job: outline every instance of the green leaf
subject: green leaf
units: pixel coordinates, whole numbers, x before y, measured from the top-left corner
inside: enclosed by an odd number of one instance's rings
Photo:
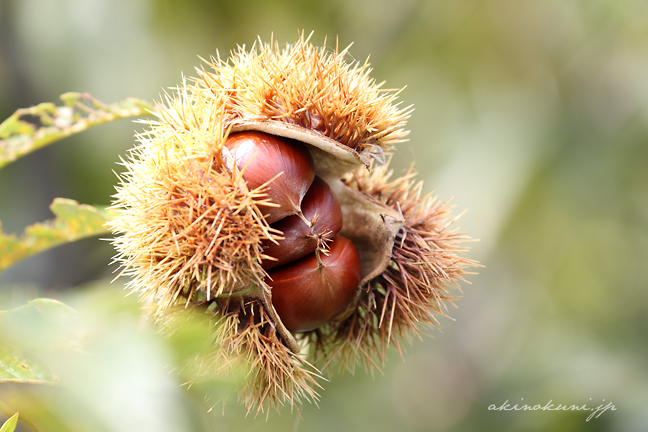
[[[81,204],[73,200],[56,198],[50,207],[56,218],[52,220],[28,226],[21,236],[3,234],[0,225],[0,271],[27,257],[59,245],[92,236],[103,234],[109,232],[103,225],[115,215],[112,211],[92,206]]]
[[[57,300],[45,298],[38,298],[30,301],[26,304],[7,311],[0,311],[0,329],[2,333],[0,337],[0,342],[7,342],[13,346],[19,344],[23,347],[27,348],[31,347],[40,349],[57,346],[68,345],[70,341],[76,338],[75,334],[78,330],[77,313],[74,309]]]
[[[51,350],[76,348],[81,336],[76,311],[63,303],[54,299],[39,298],[31,301],[25,305],[6,311],[0,311],[0,383],[56,384],[57,379],[48,366],[42,359],[47,357]]]
[[[0,429],[0,432],[12,432],[16,429],[19,413],[15,413],[12,417],[7,420]]]
[[[17,383],[40,384],[55,384],[56,380],[48,368],[37,360],[31,359],[16,348],[0,347],[0,383]]]
[[[18,109],[15,113],[0,124],[0,168],[15,160],[51,143],[69,136],[83,131],[93,126],[124,118],[146,116],[153,111],[152,105],[142,100],[131,98],[111,104],[104,104],[86,93],[79,93],[71,92],[61,95],[64,105],[59,107],[52,103],[44,103],[28,108]],[[39,119],[24,120],[26,116]]]

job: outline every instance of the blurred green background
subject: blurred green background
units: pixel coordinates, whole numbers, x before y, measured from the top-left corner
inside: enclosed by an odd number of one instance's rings
[[[457,214],[468,209],[457,224],[477,241],[468,255],[486,266],[462,285],[463,297],[431,338],[413,342],[403,360],[393,352],[383,375],[334,375],[325,386],[319,406],[304,404],[300,415],[287,409],[268,417],[247,415],[234,399],[208,413],[209,403],[179,387],[179,378],[165,373],[175,349],[153,333],[133,334],[138,322],[132,312],[98,313],[105,343],[92,351],[104,363],[83,369],[86,379],[70,383],[68,396],[28,395],[35,400],[66,400],[67,408],[55,409],[52,430],[161,431],[647,431],[648,423],[648,2],[637,0],[403,0],[399,1],[335,0],[326,2],[169,0],[0,0],[0,118],[4,119],[17,108],[57,99],[65,91],[84,91],[106,102],[133,96],[152,101],[200,64],[198,55],[204,57],[273,36],[282,43],[296,41],[298,29],[314,30],[313,43],[354,44],[350,53],[361,61],[370,56],[375,78],[391,88],[405,87],[401,100],[416,107],[409,123],[410,141],[397,147],[393,161],[396,172],[401,174],[413,159],[427,188],[444,200],[451,198]],[[119,159],[133,144],[133,132],[142,126],[124,121],[102,126],[33,154],[0,170],[0,219],[6,232],[20,232],[26,225],[51,217],[47,206],[57,195],[92,204],[109,203]],[[0,274],[0,310],[18,306],[39,295],[62,299],[93,316],[98,304],[120,302],[122,283],[87,285],[110,277],[111,244],[90,239],[31,258]],[[587,422],[588,413],[568,411],[492,411],[507,400],[512,403],[584,405],[614,404],[617,408]]]

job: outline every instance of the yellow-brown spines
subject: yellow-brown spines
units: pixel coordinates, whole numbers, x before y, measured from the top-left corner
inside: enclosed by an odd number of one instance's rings
[[[275,43],[258,43],[249,51],[241,48],[226,61],[214,58],[156,107],[156,120],[151,122],[125,164],[126,169],[113,204],[121,213],[111,224],[122,272],[133,276],[129,287],[151,301],[160,322],[179,307],[207,309],[218,326],[214,336],[215,351],[199,360],[201,374],[219,373],[232,358],[243,358],[251,369],[240,396],[249,409],[298,403],[301,398],[317,399],[315,373],[299,352],[301,346],[314,357],[335,360],[351,369],[358,359],[370,367],[379,365],[390,342],[398,347],[399,340],[418,333],[418,324],[435,321],[435,313],[443,313],[443,302],[452,299],[446,290],[471,262],[460,257],[462,236],[448,230],[446,207],[420,195],[421,186],[411,182],[412,174],[391,182],[385,168],[372,168],[370,160],[386,161],[385,153],[408,134],[403,128],[410,111],[396,102],[398,92],[386,91],[370,77],[368,63],[346,62],[347,52],[313,46],[303,37],[282,49]],[[344,270],[332,279],[346,280],[342,304],[330,313],[289,326],[300,333],[296,336],[287,331],[271,301],[270,276],[302,259],[315,261],[320,281],[323,271],[334,270],[326,254],[334,261],[338,231],[350,240],[362,266]],[[315,173],[309,172],[289,206],[273,195],[272,185],[283,176],[297,178],[283,169],[261,182],[247,182],[244,178],[251,164],[236,165],[236,158],[224,143],[244,130],[262,132],[303,142],[313,158]],[[311,212],[307,191],[315,190],[322,181],[326,185]],[[281,291],[276,285],[277,309],[285,309]],[[281,312],[288,322],[301,313]],[[272,215],[280,206],[288,213]],[[272,268],[273,257],[282,260]]]
[[[452,303],[457,297],[449,293],[449,288],[462,280],[467,268],[478,263],[461,256],[467,250],[463,245],[471,239],[451,227],[456,218],[451,218],[449,204],[440,202],[430,194],[422,195],[423,182],[415,182],[415,174],[411,168],[403,177],[391,180],[392,174],[385,165],[368,171],[362,167],[344,178],[345,183],[350,187],[399,210],[403,216],[404,224],[397,232],[392,250],[390,263],[379,276],[370,281],[365,295],[361,296],[355,309],[346,319],[328,324],[305,336],[312,344],[315,357],[326,361],[327,365],[334,361],[344,368],[354,371],[358,359],[369,370],[380,370],[386,358],[388,346],[392,345],[402,354],[401,345],[403,340],[411,340],[413,336],[421,336],[425,325],[438,325],[437,316],[445,315],[447,303]],[[337,358],[329,358],[332,351]]]
[[[382,89],[382,85],[369,76],[371,70],[368,63],[347,62],[348,49],[331,51],[323,47],[314,47],[302,36],[297,42],[282,49],[275,42],[265,43],[260,41],[249,51],[242,48],[232,54],[228,61],[212,57],[208,65],[212,70],[201,69],[196,83],[202,89],[217,98],[227,92],[227,111],[233,118],[263,120],[274,120],[288,123],[318,132],[358,151],[370,146],[379,155],[388,147],[403,140],[407,133],[403,128],[411,111],[410,107],[402,108],[395,102],[398,92]]]
[[[219,167],[214,156],[198,159],[179,157],[170,146],[163,149],[156,159],[140,158],[126,165],[132,170],[126,175],[129,180],[118,189],[119,207],[123,215],[112,223],[112,228],[123,234],[113,241],[121,254],[124,271],[135,276],[129,286],[146,296],[155,295],[160,309],[173,305],[180,299],[188,301],[200,290],[209,299],[229,290],[242,281],[262,283],[263,275],[260,264],[263,253],[260,242],[274,238],[257,205],[267,202],[260,190],[250,190],[244,182]]]

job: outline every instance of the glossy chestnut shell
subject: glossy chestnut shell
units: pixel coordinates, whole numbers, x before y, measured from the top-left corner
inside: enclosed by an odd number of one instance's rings
[[[224,145],[230,152],[250,189],[254,189],[267,184],[266,196],[269,200],[278,206],[259,206],[269,223],[299,213],[302,200],[313,181],[315,174],[313,158],[305,147],[299,142],[289,139],[254,131],[248,131],[231,134]]]
[[[282,232],[283,240],[276,243],[265,240],[262,244],[265,254],[276,260],[263,260],[262,267],[267,270],[300,259],[315,251],[321,242],[332,239],[343,227],[343,218],[339,201],[326,182],[320,178],[316,176],[310,188],[303,199],[301,207],[304,219],[296,215],[290,216],[280,220],[270,226]],[[305,219],[312,222],[311,226],[307,225]]]
[[[353,298],[361,278],[360,261],[357,250],[350,240],[338,235],[333,239],[328,256],[319,253],[321,264],[314,253],[293,263],[271,270],[266,281],[272,288],[272,302],[286,328],[291,331],[308,331],[319,327],[334,318],[345,310]]]

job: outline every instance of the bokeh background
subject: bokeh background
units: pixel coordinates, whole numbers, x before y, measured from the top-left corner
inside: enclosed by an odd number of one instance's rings
[[[71,394],[76,410],[51,408],[58,430],[253,431],[647,431],[648,423],[648,2],[637,0],[335,0],[324,2],[269,0],[0,0],[0,118],[5,118],[18,108],[56,99],[65,91],[87,91],[106,103],[131,96],[151,100],[192,72],[204,57],[254,43],[257,37],[294,42],[299,28],[314,32],[313,43],[349,45],[356,60],[370,57],[374,77],[391,88],[401,88],[404,104],[413,104],[410,141],[397,147],[393,160],[395,171],[401,174],[413,159],[428,192],[434,190],[441,200],[452,199],[457,214],[468,210],[456,223],[474,239],[469,256],[485,265],[462,286],[463,297],[427,338],[412,343],[403,359],[393,352],[383,374],[332,375],[318,405],[304,404],[299,414],[287,408],[278,414],[247,416],[234,399],[208,413],[209,404],[180,387],[174,375],[166,372],[170,347],[153,333],[134,335],[136,317],[131,313],[108,314],[102,325],[106,343],[94,353],[110,366],[86,371],[87,379],[70,383]],[[133,144],[133,133],[142,126],[124,121],[99,127],[23,158],[0,171],[0,219],[6,232],[20,232],[26,225],[50,218],[48,204],[58,195],[93,204],[109,203],[119,159]],[[36,256],[0,274],[2,310],[41,296],[63,299],[92,314],[98,304],[122,295],[120,282],[106,288],[112,249],[108,242],[90,239]],[[531,405],[553,403],[596,406],[610,402],[617,408],[587,422],[588,413],[568,411],[491,411],[506,401]],[[53,400],[33,394],[33,400]]]

